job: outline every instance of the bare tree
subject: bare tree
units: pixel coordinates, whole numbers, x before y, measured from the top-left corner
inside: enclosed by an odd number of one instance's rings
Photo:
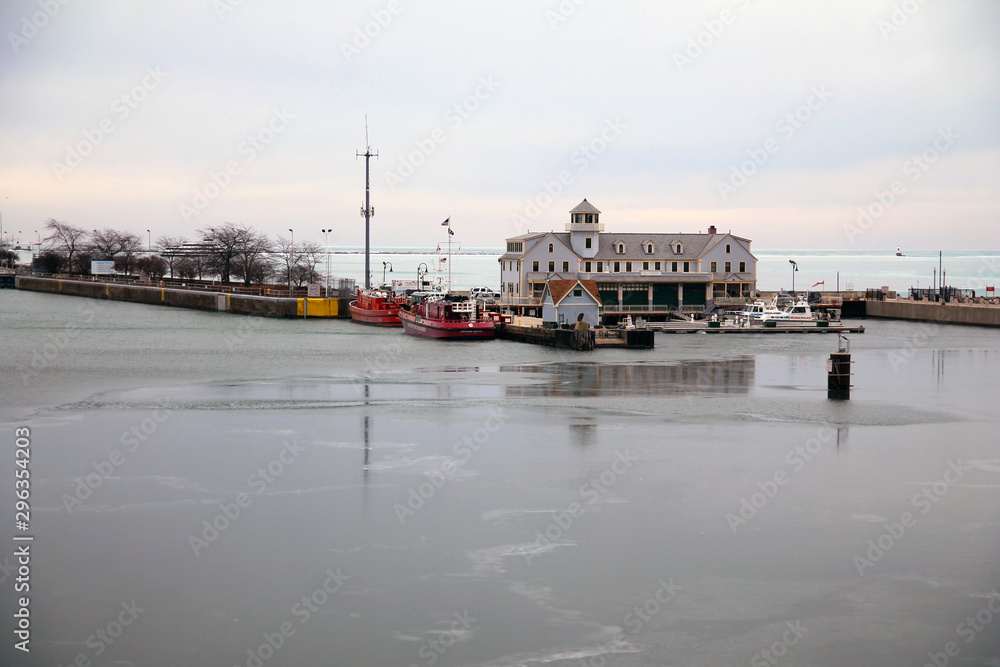
[[[292,281],[293,273],[300,264],[302,257],[301,252],[291,239],[279,235],[277,238],[277,248],[275,254],[281,266],[283,266],[286,280],[288,285],[288,289],[292,290]]]
[[[211,244],[208,253],[208,264],[220,277],[223,283],[230,283],[237,258],[242,257],[244,262],[251,257],[256,257],[259,253],[250,250],[256,247],[261,236],[249,226],[226,222],[219,226],[207,227],[199,231],[204,242]]]
[[[141,237],[137,234],[130,232],[119,232],[119,243],[120,253],[125,274],[128,275],[132,273],[137,256],[137,254],[143,251],[143,246]]]
[[[309,283],[318,282],[321,277],[315,268],[323,261],[325,257],[324,253],[319,244],[310,241],[302,243],[299,247],[299,262],[296,266],[292,268],[291,275],[297,287],[301,287]]]
[[[245,286],[249,287],[254,282],[261,283],[266,275],[271,272],[269,252],[270,248],[270,239],[264,234],[254,232],[245,236],[237,248],[237,255],[236,262],[239,275],[243,278]]]
[[[91,262],[95,257],[87,250],[81,250],[76,253],[73,265],[68,266],[68,271],[77,273],[81,275],[90,275]]]
[[[179,259],[176,263],[175,267],[178,277],[185,279],[193,279],[197,276],[200,280],[201,272],[201,268],[195,260],[195,258],[189,257]]]
[[[161,257],[157,255],[152,255],[138,258],[134,261],[135,270],[148,274],[150,281],[157,281],[162,278],[167,268],[167,262]]]
[[[62,249],[66,256],[66,267],[72,272],[74,255],[86,245],[87,233],[84,229],[50,218],[45,223],[45,228],[50,232],[46,239],[55,243]]]
[[[161,257],[165,260],[170,273],[170,278],[174,278],[174,272],[175,266],[180,258],[176,250],[187,243],[187,238],[183,236],[162,236],[157,239],[157,243],[161,248]]]
[[[105,260],[114,260],[117,255],[122,251],[122,237],[119,231],[109,228],[105,228],[101,230],[94,230],[87,245],[88,248],[95,257]]]

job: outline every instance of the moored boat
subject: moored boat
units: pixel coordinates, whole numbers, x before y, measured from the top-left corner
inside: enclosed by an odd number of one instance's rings
[[[439,339],[469,340],[474,339],[491,339],[495,337],[495,324],[492,318],[480,309],[475,299],[457,299],[451,296],[433,296],[424,299],[408,308],[401,308],[398,314],[405,333]]]
[[[763,300],[757,300],[745,306],[743,311],[738,314],[736,320],[738,326],[751,326],[760,323],[765,316],[779,315],[782,311],[777,306],[777,298],[775,297],[770,304],[766,304]]]
[[[399,317],[400,301],[392,292],[384,289],[367,289],[359,288],[356,295],[356,299],[350,302],[349,307],[352,320],[366,324],[380,326],[401,326],[401,322]]]
[[[772,321],[789,322],[812,322],[818,319],[813,312],[809,303],[803,300],[800,300],[795,303],[778,312],[771,312],[763,314],[760,318],[762,322]]]

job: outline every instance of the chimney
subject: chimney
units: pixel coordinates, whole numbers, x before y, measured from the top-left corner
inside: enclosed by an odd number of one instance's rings
[[[716,234],[717,228],[713,225],[708,228],[708,233],[713,235]]]

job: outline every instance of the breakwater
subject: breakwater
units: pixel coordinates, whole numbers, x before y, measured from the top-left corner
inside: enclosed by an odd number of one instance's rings
[[[16,285],[18,289],[49,293],[212,311],[280,318],[309,317],[349,317],[346,298],[280,298],[181,288],[138,285],[110,282],[101,282],[28,276],[17,276]]]
[[[976,303],[949,303],[891,299],[889,300],[866,300],[865,305],[865,316],[872,318],[882,318],[984,326],[1000,327],[1000,305]]]

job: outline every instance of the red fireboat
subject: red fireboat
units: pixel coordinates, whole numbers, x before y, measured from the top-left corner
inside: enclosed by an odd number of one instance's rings
[[[495,322],[489,315],[481,312],[475,299],[454,300],[446,297],[432,297],[419,302],[409,309],[403,308],[398,311],[399,318],[406,333],[438,339],[468,340],[473,339],[491,339],[495,337]]]
[[[353,321],[376,326],[402,326],[399,314],[400,302],[392,292],[378,289],[365,289],[359,288],[356,295],[356,299],[350,302],[349,309]]]

